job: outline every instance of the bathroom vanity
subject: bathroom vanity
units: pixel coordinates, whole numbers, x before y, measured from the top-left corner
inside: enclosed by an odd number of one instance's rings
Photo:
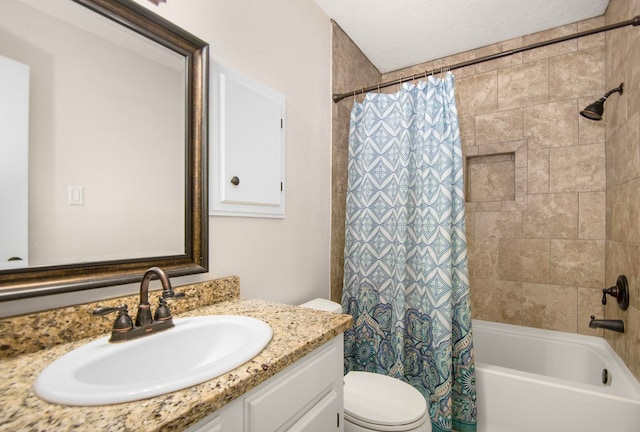
[[[202,301],[215,289],[196,287],[185,289],[177,286],[175,291],[187,291],[187,297],[176,304],[175,317],[228,314],[252,316],[269,324],[273,331],[273,338],[261,353],[239,367],[209,381],[181,390],[143,400],[111,405],[78,407],[50,404],[37,397],[32,388],[34,380],[45,367],[62,355],[108,332],[104,331],[87,338],[87,330],[99,323],[109,326],[112,320],[100,317],[85,317],[95,304],[0,320],[0,344],[4,353],[15,352],[10,356],[4,355],[0,363],[0,373],[3,379],[0,383],[0,431],[68,430],[151,431],[177,431],[202,432],[299,430],[322,431],[342,430],[342,333],[351,326],[351,316],[318,311],[294,306],[238,298],[236,293],[215,304],[201,305],[186,311],[179,310],[178,304]],[[51,342],[58,334],[77,332],[78,340],[55,345]],[[10,335],[28,330],[35,334],[15,338]],[[114,299],[113,303],[124,302],[132,304],[130,299]],[[34,346],[46,347],[32,353]],[[149,358],[149,362],[164,361]]]

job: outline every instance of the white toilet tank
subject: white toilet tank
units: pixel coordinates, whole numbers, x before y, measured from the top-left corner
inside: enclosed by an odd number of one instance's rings
[[[321,298],[317,298],[300,305],[302,307],[329,312],[338,313],[342,313],[343,311],[341,305],[335,302],[325,299]]]

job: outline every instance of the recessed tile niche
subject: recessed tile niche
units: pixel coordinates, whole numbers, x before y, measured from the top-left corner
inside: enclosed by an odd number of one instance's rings
[[[514,201],[516,197],[515,176],[515,152],[476,156],[471,156],[467,158],[467,191],[466,196],[468,202],[484,202],[507,201]]]

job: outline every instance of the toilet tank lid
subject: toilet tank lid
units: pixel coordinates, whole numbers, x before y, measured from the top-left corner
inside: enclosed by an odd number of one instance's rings
[[[312,309],[330,312],[338,313],[342,313],[342,306],[335,302],[325,299],[321,298],[317,298],[302,304],[300,306]]]

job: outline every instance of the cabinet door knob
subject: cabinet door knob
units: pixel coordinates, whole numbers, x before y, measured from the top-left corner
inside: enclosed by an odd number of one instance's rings
[[[240,181],[240,180],[237,176],[233,176],[231,180],[230,179],[231,184],[235,185],[235,186],[239,185]]]

